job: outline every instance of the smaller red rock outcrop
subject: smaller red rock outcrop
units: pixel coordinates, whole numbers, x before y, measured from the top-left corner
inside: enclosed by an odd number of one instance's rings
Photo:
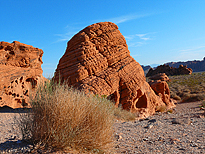
[[[154,91],[162,100],[165,104],[166,104],[167,108],[171,108],[175,107],[175,106],[170,97],[170,92],[169,87],[166,81],[170,81],[169,80],[168,76],[164,73],[160,73],[155,75],[149,78],[152,79],[152,80],[148,82],[151,87]]]
[[[161,73],[157,74],[153,76],[149,77],[149,79],[154,80],[168,81],[170,81],[169,77],[164,73]]]
[[[159,73],[164,73],[169,76],[177,75],[192,74],[192,72],[193,72],[191,68],[187,68],[187,66],[180,65],[179,68],[170,67],[169,65],[164,65],[166,64],[158,66],[156,69],[151,68],[146,75],[146,77],[149,77],[155,75]]]
[[[16,41],[12,42],[14,43],[0,42],[0,107],[7,106],[14,108],[30,107],[30,104],[28,103],[29,97],[29,93],[34,92],[38,84],[42,81],[42,82],[46,80],[42,75],[42,71],[43,72],[41,68],[43,52],[42,50]]]

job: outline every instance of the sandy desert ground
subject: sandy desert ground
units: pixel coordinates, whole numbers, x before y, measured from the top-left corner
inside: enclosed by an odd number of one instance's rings
[[[115,153],[124,153],[128,154],[137,153],[157,153],[161,154],[184,153],[190,153],[194,154],[201,153],[205,153],[205,124],[204,111],[200,110],[200,106],[201,102],[194,102],[190,103],[179,103],[172,113],[161,113],[159,112],[152,116],[146,119],[132,122],[128,122],[118,121],[114,124],[115,134],[115,142],[114,140],[115,145],[114,149]],[[25,111],[21,109],[0,108],[0,153],[31,153],[33,148],[34,147],[30,144],[22,141],[22,136],[18,127],[15,121],[15,118],[19,118],[19,113],[24,113]],[[34,153],[47,153],[40,150]]]

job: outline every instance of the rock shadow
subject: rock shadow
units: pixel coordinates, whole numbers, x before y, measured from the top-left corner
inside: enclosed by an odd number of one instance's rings
[[[0,113],[27,113],[31,111],[31,108],[18,108],[14,109],[8,106],[3,106],[5,107],[0,107]]]

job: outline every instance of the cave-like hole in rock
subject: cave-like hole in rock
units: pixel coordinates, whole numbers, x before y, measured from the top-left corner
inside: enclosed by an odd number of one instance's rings
[[[28,91],[27,89],[24,94],[25,95],[27,95]]]
[[[14,55],[15,55],[14,51],[10,51],[9,54]]]
[[[26,78],[26,82],[31,82],[32,86],[32,88],[35,88],[36,84],[37,86],[37,81],[33,78],[28,78],[27,80]],[[22,82],[22,84],[23,84],[23,83]]]
[[[2,97],[0,97],[0,100],[2,100]]]
[[[115,92],[107,97],[108,99],[116,103],[117,101],[117,91],[115,91]]]
[[[142,95],[138,100],[136,104],[136,107],[139,108],[147,108],[147,99],[145,95]]]
[[[5,49],[5,51],[10,50],[12,50],[12,47],[11,46],[7,46]]]
[[[16,97],[16,94],[14,93],[11,95],[14,97]]]
[[[25,100],[26,99],[22,99],[22,105],[23,107],[28,106],[28,105]]]
[[[22,76],[19,80],[20,80],[20,84],[22,82],[23,78]]]

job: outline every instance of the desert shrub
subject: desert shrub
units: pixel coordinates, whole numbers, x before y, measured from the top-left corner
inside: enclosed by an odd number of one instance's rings
[[[136,120],[137,115],[134,113],[128,112],[130,111],[125,110],[120,107],[118,108],[114,108],[114,114],[115,118],[120,120],[127,121],[132,121]]]
[[[201,105],[199,106],[205,108],[205,101],[202,101]]]
[[[173,109],[168,109],[167,112],[172,113],[173,113]]]
[[[24,114],[21,119],[20,124],[23,136],[23,139],[31,140],[35,145],[39,145],[42,147],[50,147],[54,149],[59,149],[63,150],[68,149],[76,149],[80,151],[86,150],[90,152],[94,152],[99,153],[111,147],[111,145],[113,134],[114,112],[114,104],[105,98],[93,97],[93,95],[85,95],[84,93],[69,87],[65,85],[55,85],[51,82],[39,87],[35,96],[31,101],[32,109],[28,114]]]
[[[167,107],[163,105],[164,106],[156,106],[156,112],[165,112],[167,109]]]
[[[177,96],[180,97],[183,102],[186,101],[199,101],[205,99],[205,97],[203,96],[205,92],[205,72],[200,72],[196,73],[192,73],[191,75],[187,75],[169,76],[169,77],[171,80],[171,82],[168,82],[168,83],[170,90],[171,97],[177,100],[179,100],[179,98],[177,98]]]
[[[172,98],[179,101],[182,99],[177,95],[176,95]]]
[[[118,106],[120,107],[113,107],[113,110],[115,119],[121,120],[124,121],[132,121],[136,120],[137,116],[138,117],[137,113],[131,113],[130,111],[122,109],[122,106]],[[101,95],[100,97],[97,93],[96,95],[93,96],[96,97],[100,99],[101,98],[105,98],[110,100],[111,98],[106,95]],[[114,104],[115,104],[115,102],[111,102]]]
[[[183,96],[182,101],[183,102],[191,102],[200,101],[205,99],[205,94],[187,94]]]
[[[176,100],[181,100],[181,97],[179,96],[174,92],[170,90],[170,97]]]

